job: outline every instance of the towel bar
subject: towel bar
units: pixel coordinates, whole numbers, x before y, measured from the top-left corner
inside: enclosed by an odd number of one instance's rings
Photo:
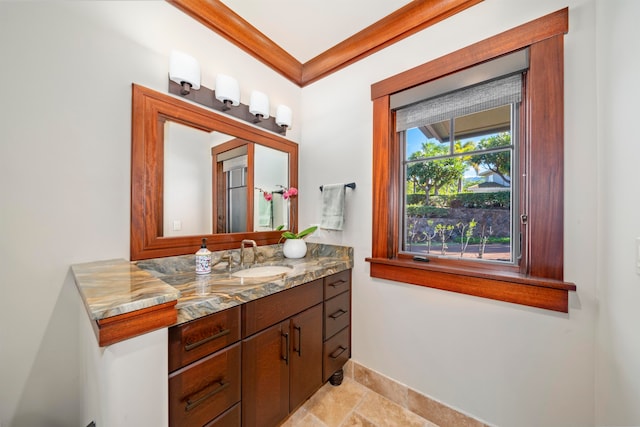
[[[356,186],[356,183],[354,182],[346,184],[345,183],[345,188],[348,187],[354,190],[355,190]],[[323,191],[323,186],[321,186],[319,187],[320,191]]]

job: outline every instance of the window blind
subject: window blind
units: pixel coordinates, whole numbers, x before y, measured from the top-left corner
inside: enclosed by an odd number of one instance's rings
[[[396,131],[402,131],[412,128],[436,123],[456,117],[463,116],[498,107],[503,105],[521,102],[522,74],[519,73],[493,80],[421,101],[396,110]]]

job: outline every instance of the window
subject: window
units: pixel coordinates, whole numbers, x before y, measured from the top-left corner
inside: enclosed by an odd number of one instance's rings
[[[563,34],[568,30],[568,11],[564,9],[372,85],[374,120],[373,162],[374,176],[372,257],[366,259],[371,263],[371,276],[564,312],[568,312],[568,291],[575,290],[575,285],[563,281]],[[462,221],[429,225],[429,215],[438,215],[438,210],[447,204],[441,200],[461,193],[465,186],[465,175],[472,176],[469,166],[494,177],[494,184],[500,183],[508,196],[495,196],[508,201],[507,242],[497,261],[470,257],[469,246],[461,251],[473,219],[473,234],[482,238],[488,235],[486,220],[484,235],[478,231],[479,223],[473,216]],[[449,79],[459,73],[481,74],[477,68],[512,55],[519,51],[528,53],[528,71],[487,77],[469,87],[446,90]],[[503,91],[488,86],[499,84],[520,88],[512,97],[471,108],[458,108],[461,100],[472,98],[471,92],[491,94]],[[416,197],[437,197],[440,203],[412,203]],[[449,239],[456,232],[459,246],[454,250]],[[438,237],[445,238],[444,246],[433,246]],[[439,94],[425,96],[436,87]]]
[[[519,121],[523,75],[518,73],[447,93],[396,109],[396,131],[402,152],[400,169],[403,176],[400,252],[429,257],[443,257],[516,266],[521,258],[519,218],[519,188],[518,157]]]

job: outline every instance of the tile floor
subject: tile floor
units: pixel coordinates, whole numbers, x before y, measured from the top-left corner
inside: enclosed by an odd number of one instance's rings
[[[438,427],[438,426],[415,414],[350,378],[346,376],[340,386],[335,387],[327,383],[284,422],[280,427],[413,427]]]

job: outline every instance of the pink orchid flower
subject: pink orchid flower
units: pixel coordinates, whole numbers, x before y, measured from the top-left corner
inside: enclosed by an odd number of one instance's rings
[[[291,187],[283,193],[283,199],[287,200],[289,197],[293,197],[297,195],[298,194],[298,190],[294,187]]]

